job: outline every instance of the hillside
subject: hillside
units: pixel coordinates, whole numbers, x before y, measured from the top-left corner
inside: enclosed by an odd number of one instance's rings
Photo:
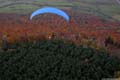
[[[75,42],[77,44],[82,44],[80,43],[87,45],[92,45],[92,47],[97,48],[104,47],[109,49],[107,50],[111,50],[109,51],[115,54],[113,55],[119,55],[119,53],[118,53],[120,50],[119,48],[120,44],[120,23],[109,20],[105,20],[100,17],[88,14],[85,14],[77,13],[76,16],[72,13],[69,14],[72,16],[70,22],[66,22],[63,18],[53,14],[46,14],[35,17],[31,22],[29,19],[29,15],[27,14],[23,15],[10,13],[2,14],[1,12],[0,17],[0,40],[1,38],[0,42],[1,42],[4,35],[5,35],[8,37],[8,41],[11,43],[18,42],[31,41],[45,39],[61,39]],[[113,41],[114,41],[114,45],[112,45],[112,49],[108,47],[105,46],[105,41],[106,41],[108,37],[112,37]],[[82,17],[77,17],[80,16]],[[90,43],[89,41],[90,39]],[[117,48],[119,49],[116,49]],[[111,51],[112,50],[114,51]]]
[[[21,14],[26,13],[30,13],[35,10],[41,7],[46,6],[51,6],[58,7],[64,9],[71,9],[72,12],[77,12],[88,13],[100,16],[106,19],[107,17],[107,19],[111,19],[112,18],[116,20],[120,20],[120,12],[119,8],[120,8],[119,0],[28,0],[30,1],[26,0],[0,0],[0,12],[5,13],[3,12],[8,13],[21,13],[19,14],[23,13]]]
[[[100,80],[104,78],[116,78],[120,77],[120,0],[0,0],[0,80]],[[58,15],[54,14],[50,14],[48,13],[35,16],[31,21],[30,18],[31,13],[37,9],[47,6],[59,8],[66,12],[69,16],[71,20],[67,21],[62,17]]]
[[[117,52],[120,52],[119,45],[120,47],[120,23],[119,19],[120,13],[119,7],[120,8],[119,0],[73,0],[35,0],[19,0],[21,1],[15,0],[0,0],[0,39],[2,39],[3,35],[7,35],[9,39],[10,42],[23,41],[41,39],[41,38],[46,39],[53,38],[52,36],[54,35],[55,39],[56,38],[74,41],[76,43],[84,43],[84,38],[88,40],[93,40],[92,42],[95,42],[95,46],[96,44],[98,49],[99,46],[100,47],[106,48],[116,55],[116,53],[119,55]],[[29,19],[30,15],[33,11],[42,7],[44,6],[52,6],[63,9],[64,10],[68,13],[71,18],[69,22],[68,23],[60,17],[55,15],[50,14],[46,14],[40,15],[36,17],[31,21]],[[106,44],[105,41],[106,41],[108,37],[112,37],[114,44],[111,45],[107,47],[104,45]],[[83,39],[83,42],[80,41]],[[95,39],[95,41],[94,40],[92,39]],[[87,45],[89,44],[88,42]],[[0,42],[1,44],[1,40]]]

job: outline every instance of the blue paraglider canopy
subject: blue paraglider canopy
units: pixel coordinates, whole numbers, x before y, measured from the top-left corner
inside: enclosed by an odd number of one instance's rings
[[[33,17],[39,15],[39,14],[50,13],[56,14],[60,16],[61,16],[68,21],[69,21],[70,18],[69,17],[65,12],[59,9],[52,7],[46,7],[39,9],[32,13],[30,17],[30,19],[31,21]]]

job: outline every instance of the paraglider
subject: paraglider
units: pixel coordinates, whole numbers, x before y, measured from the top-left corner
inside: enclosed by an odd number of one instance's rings
[[[31,21],[33,17],[39,15],[40,14],[49,13],[56,14],[63,17],[65,20],[69,21],[70,18],[69,18],[68,14],[61,10],[53,7],[44,7],[42,8],[37,10],[32,13],[30,17],[30,19]]]

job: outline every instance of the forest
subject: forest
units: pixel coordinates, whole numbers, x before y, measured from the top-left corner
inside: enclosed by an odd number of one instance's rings
[[[6,51],[0,50],[0,80],[100,80],[104,78],[116,78],[120,77],[120,72],[119,74],[120,68],[120,61],[117,57],[111,56],[110,56],[108,52],[104,51],[97,50],[90,47],[86,47],[82,45],[75,45],[74,43],[66,41],[56,40],[40,40],[42,41],[27,42],[23,42],[19,43],[9,44],[9,49]]]
[[[0,0],[0,80],[93,80],[116,79],[120,80],[120,12],[119,8],[120,8],[119,0]],[[64,20],[63,17],[56,14],[49,14],[49,13],[38,15],[31,20],[30,21],[30,16],[33,11],[41,8],[46,6],[55,7],[60,9],[64,11],[69,15],[70,19],[69,21]]]

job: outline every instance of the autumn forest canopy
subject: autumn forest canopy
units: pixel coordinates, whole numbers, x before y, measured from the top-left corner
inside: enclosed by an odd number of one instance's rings
[[[0,0],[0,80],[100,80],[109,78],[114,79],[120,78],[120,9],[120,0]]]

